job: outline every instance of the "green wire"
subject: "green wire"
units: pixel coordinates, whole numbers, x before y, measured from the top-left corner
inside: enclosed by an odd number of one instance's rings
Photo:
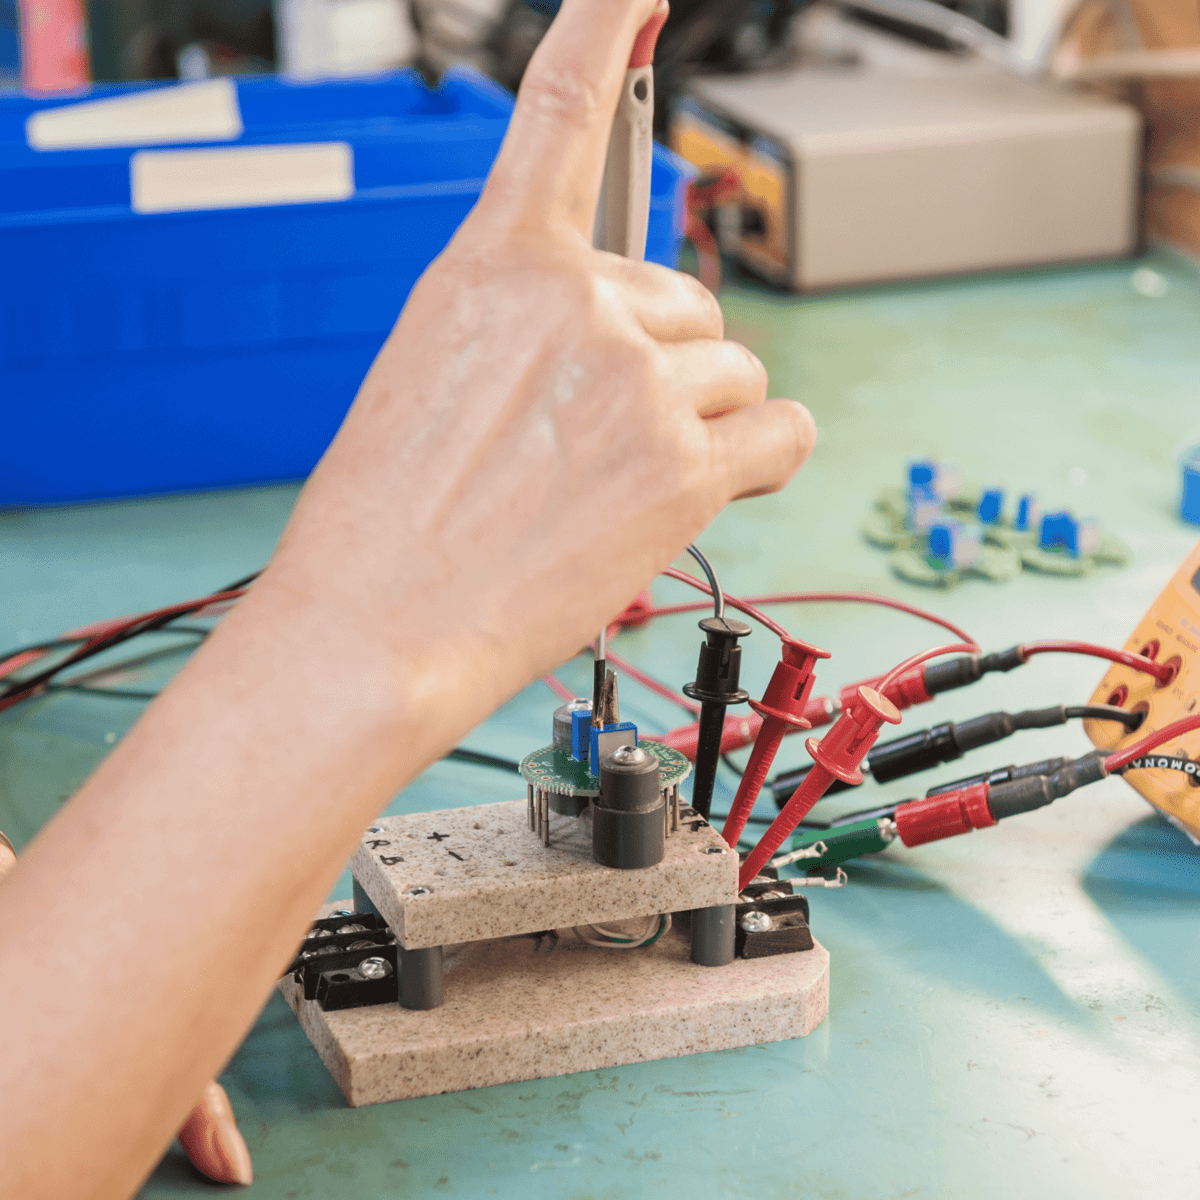
[[[666,929],[667,925],[667,919],[665,915],[661,915],[659,930],[648,940],[642,944],[642,948],[652,945],[662,936]]]

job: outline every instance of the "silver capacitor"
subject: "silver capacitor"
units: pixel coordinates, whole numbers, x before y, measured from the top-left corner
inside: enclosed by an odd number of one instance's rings
[[[572,753],[572,716],[574,712],[586,710],[590,712],[592,705],[589,699],[575,698],[558,707],[553,714],[552,744],[554,749],[568,755]]]

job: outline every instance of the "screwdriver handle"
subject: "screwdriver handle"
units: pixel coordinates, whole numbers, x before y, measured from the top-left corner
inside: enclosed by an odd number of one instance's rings
[[[644,260],[648,224],[653,144],[654,85],[652,63],[655,43],[667,16],[667,6],[662,3],[638,33],[625,76],[611,131],[593,238],[594,247],[638,261]]]

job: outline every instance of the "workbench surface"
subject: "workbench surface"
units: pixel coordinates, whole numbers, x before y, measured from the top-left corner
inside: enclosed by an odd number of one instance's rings
[[[1200,853],[1115,778],[974,835],[850,864],[848,888],[810,891],[813,930],[833,956],[830,1015],[807,1039],[350,1110],[281,999],[273,998],[223,1076],[255,1162],[254,1196],[274,1200],[490,1196],[623,1200],[649,1195],[836,1198],[1193,1197],[1200,1195]],[[820,423],[821,440],[808,467],[786,492],[732,506],[700,540],[731,593],[840,588],[875,590],[933,607],[969,628],[988,651],[1039,637],[1085,637],[1119,646],[1200,533],[1175,517],[1178,447],[1200,440],[1200,278],[1162,257],[1148,263],[1169,285],[1164,296],[1139,294],[1127,262],[796,300],[738,284],[722,294],[729,330],[764,358],[776,393],[804,398]],[[278,487],[0,515],[0,645],[27,644],[91,620],[200,595],[262,565],[288,513],[296,488]],[[1095,514],[1134,549],[1132,566],[1079,581],[1025,575],[1006,585],[972,582],[935,594],[898,581],[857,531],[873,494],[901,483],[907,458],[929,455],[958,460],[965,475]],[[135,719],[140,704],[77,693],[43,697],[0,716],[0,825],[20,848]],[[898,614],[854,606],[777,609],[792,632],[835,653],[818,674],[817,692],[832,692],[940,639],[935,629]],[[1049,656],[910,712],[905,729],[991,710],[1086,702],[1104,666],[1087,659]],[[830,813],[913,794],[971,771],[1088,748],[1078,725],[1023,734],[928,775],[824,802]],[[398,813],[514,798],[524,793],[516,776],[446,761],[429,769],[388,807]],[[513,759],[549,740],[553,695],[535,683],[463,742]],[[672,617],[617,640],[621,653],[677,685],[693,678],[700,635],[690,617]],[[174,1148],[144,1188],[145,1198],[215,1195]],[[631,683],[622,687],[623,714],[653,733],[682,717]],[[743,684],[760,695],[778,646],[759,630],[746,645]],[[559,672],[574,687],[587,689],[591,664],[578,658]],[[807,758],[798,738],[780,750],[779,766],[800,766]],[[733,777],[722,770],[713,811],[727,810]],[[669,580],[655,586],[662,600],[685,598]]]

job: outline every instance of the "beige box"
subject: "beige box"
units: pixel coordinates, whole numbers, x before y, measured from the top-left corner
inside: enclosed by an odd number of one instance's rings
[[[774,282],[799,290],[1126,255],[1136,247],[1141,124],[1137,110],[1118,102],[1010,75],[992,66],[951,62],[951,66],[893,72],[878,66],[803,68],[780,74],[698,80],[672,120],[672,144],[705,173],[730,165],[742,179],[742,193],[718,213],[717,234],[724,251]]]

